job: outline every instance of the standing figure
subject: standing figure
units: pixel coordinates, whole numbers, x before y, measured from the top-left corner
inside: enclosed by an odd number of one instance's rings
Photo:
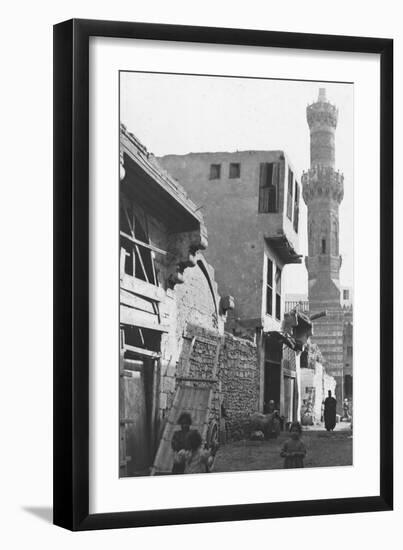
[[[347,422],[349,422],[351,419],[350,408],[349,404],[349,400],[346,398],[345,397],[343,404],[343,416],[341,420]]]
[[[300,439],[302,430],[301,426],[299,422],[294,422],[291,424],[290,431],[291,439],[287,440],[284,444],[282,448],[281,455],[284,459],[284,469],[297,468],[304,468],[304,458],[306,455],[306,448],[304,444]]]
[[[337,401],[332,395],[330,389],[328,392],[328,396],[325,401],[324,408],[324,417],[325,427],[327,431],[333,431],[336,424],[336,407]]]
[[[278,408],[276,408],[274,400],[270,400],[268,406],[266,417],[265,430],[264,429],[265,438],[268,439],[276,438],[280,435],[281,427],[281,420]]]
[[[177,422],[181,427],[181,429],[176,431],[173,435],[171,443],[172,448],[175,453],[174,462],[172,472],[174,474],[184,474],[185,465],[177,461],[177,456],[180,451],[187,448],[187,439],[192,421],[191,414],[184,412],[180,416]]]

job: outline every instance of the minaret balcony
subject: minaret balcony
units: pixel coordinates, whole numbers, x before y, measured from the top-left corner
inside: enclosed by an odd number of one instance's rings
[[[314,198],[331,198],[339,203],[342,201],[344,193],[344,175],[338,171],[336,171],[331,167],[317,165],[307,171],[303,172],[301,179],[303,191],[303,197],[306,204]]]
[[[308,124],[311,129],[318,126],[326,126],[331,127],[335,129],[337,125],[338,117],[338,109],[333,105],[327,101],[318,101],[308,106],[306,111],[307,115],[307,120]]]

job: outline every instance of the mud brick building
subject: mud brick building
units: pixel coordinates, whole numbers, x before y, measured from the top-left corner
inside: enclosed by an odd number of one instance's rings
[[[213,269],[203,256],[208,244],[206,227],[200,210],[189,198],[181,186],[159,167],[155,159],[137,139],[122,125],[120,131],[121,168],[120,173],[120,476],[129,476],[169,472],[172,467],[171,439],[180,413],[186,411],[192,415],[194,428],[199,429],[205,441],[211,441],[219,435],[222,408],[225,403],[229,429],[236,429],[244,417],[256,410],[259,378],[257,367],[257,351],[254,343],[224,333],[224,322],[234,303],[230,295],[219,297]]]
[[[288,264],[301,263],[298,246],[300,186],[295,177],[295,171],[283,151],[237,151],[239,152],[192,153],[185,155],[168,155],[158,159],[160,164],[181,183],[202,212],[209,231],[209,246],[205,253],[206,259],[214,266],[216,279],[222,293],[233,296],[235,300],[235,309],[228,314],[224,328],[236,336],[248,339],[256,343],[259,365],[258,410],[266,411],[270,400],[274,400],[287,422],[299,417],[299,354],[302,349],[292,336],[295,326],[287,333],[284,328],[284,297],[285,293],[283,271]],[[297,314],[296,325],[301,322],[300,328],[309,326]]]
[[[343,199],[344,189],[344,177],[340,172],[335,170],[335,134],[338,118],[338,109],[327,100],[325,90],[321,87],[317,101],[307,107],[307,120],[310,131],[311,168],[302,175],[303,197],[308,209],[308,254],[306,261],[309,282],[308,291],[309,309],[311,315],[324,310],[328,313],[314,323],[314,340],[319,346],[325,360],[326,369],[336,380],[336,397],[338,404],[338,412],[341,413],[346,381],[343,342],[345,331],[345,317],[343,309],[339,274],[342,260],[339,250],[339,205]],[[351,364],[347,376],[352,376]]]

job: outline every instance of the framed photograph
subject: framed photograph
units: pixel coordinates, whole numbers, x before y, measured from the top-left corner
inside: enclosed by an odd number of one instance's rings
[[[82,530],[389,510],[393,509],[393,47],[392,39],[317,35],[105,21],[71,20],[54,26],[54,524],[73,530]]]

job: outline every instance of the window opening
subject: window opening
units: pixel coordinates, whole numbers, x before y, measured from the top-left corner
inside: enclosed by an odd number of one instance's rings
[[[267,257],[267,263],[266,286],[266,313],[272,316],[273,304],[273,262]]]
[[[258,209],[259,213],[274,213],[278,212],[278,190],[279,168],[279,163],[261,163],[260,166],[259,195],[259,205]]]
[[[299,215],[299,186],[297,182],[295,182],[295,186],[294,207],[294,217],[293,224],[295,232],[298,233]]]
[[[158,284],[154,262],[155,254],[158,253],[165,255],[166,252],[156,247],[150,243],[148,228],[148,220],[146,215],[142,208],[125,200],[121,200],[120,211],[120,264],[121,278],[124,274],[129,275],[155,285]]]
[[[220,179],[221,175],[221,164],[211,164],[210,167],[210,180]]]
[[[276,267],[276,273],[275,277],[276,287],[276,314],[275,312],[276,319],[280,320],[281,318],[281,269],[278,267]]]
[[[230,163],[229,172],[229,178],[233,179],[240,178],[240,163]]]
[[[292,202],[293,186],[293,173],[290,168],[288,171],[288,182],[287,203],[287,216],[291,221],[292,219],[292,210],[293,206]]]

